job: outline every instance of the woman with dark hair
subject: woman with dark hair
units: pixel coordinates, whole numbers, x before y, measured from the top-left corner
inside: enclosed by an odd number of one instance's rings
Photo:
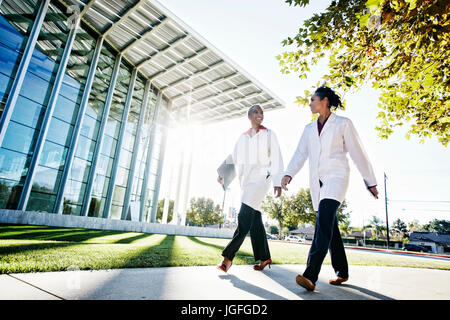
[[[324,86],[318,88],[312,96],[310,104],[311,112],[319,115],[317,120],[306,125],[295,152],[285,172],[282,182],[282,189],[287,190],[286,186],[300,170],[309,158],[309,175],[310,191],[314,209],[317,214],[314,238],[308,255],[307,266],[303,274],[296,277],[296,283],[310,291],[313,291],[324,259],[329,249],[333,268],[338,278],[329,280],[329,284],[338,285],[348,280],[348,265],[337,221],[336,212],[345,197],[349,180],[349,164],[346,156],[348,152],[362,176],[366,186],[373,196],[377,198],[378,192],[376,187],[377,183],[372,167],[360,141],[359,137],[350,119],[336,115],[330,109],[343,108],[340,98],[332,89]]]
[[[264,118],[262,107],[255,105],[248,110],[248,117],[252,127],[240,136],[235,145],[233,154],[227,158],[231,160],[237,170],[242,191],[241,206],[238,216],[238,226],[231,241],[222,252],[223,262],[217,267],[224,272],[228,271],[237,252],[245,239],[246,235],[250,231],[252,247],[255,261],[261,261],[260,265],[254,265],[254,270],[262,270],[272,263],[266,234],[261,215],[261,202],[273,183],[276,198],[281,195],[281,182],[284,168],[279,145],[275,133],[261,125]],[[217,181],[223,185],[224,179],[219,176]]]

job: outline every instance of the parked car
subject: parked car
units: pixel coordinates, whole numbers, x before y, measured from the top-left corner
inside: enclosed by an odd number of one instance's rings
[[[287,237],[286,236],[285,241],[296,242],[302,242],[305,240],[303,239],[302,238],[298,236],[291,235]]]
[[[431,251],[427,248],[422,246],[411,244],[405,244],[402,249],[402,250],[407,251],[425,252],[427,252]]]
[[[276,240],[279,239],[275,236],[271,234],[266,233],[267,240],[268,239]]]

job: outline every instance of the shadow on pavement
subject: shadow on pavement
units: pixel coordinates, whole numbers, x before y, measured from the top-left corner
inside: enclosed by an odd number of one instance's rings
[[[263,271],[265,275],[281,285],[302,299],[307,300],[374,300],[378,299],[385,300],[394,300],[394,299],[374,291],[351,284],[346,283],[339,286],[334,286],[320,280],[316,284],[316,290],[313,292],[308,291],[297,284],[294,278],[300,273],[285,268],[281,265],[279,265],[275,268],[273,268],[269,271]]]
[[[241,279],[234,275],[228,274],[226,275],[222,275],[218,276],[223,280],[229,280],[234,287],[255,295],[263,299],[274,300],[287,300],[286,298],[281,296],[262,288],[255,285],[249,283]]]
[[[384,300],[395,300],[395,299],[384,295],[370,290],[368,289],[357,286],[350,284],[346,284],[342,286],[344,287],[342,288],[349,288],[360,291],[361,292],[365,294],[373,297],[377,299]]]

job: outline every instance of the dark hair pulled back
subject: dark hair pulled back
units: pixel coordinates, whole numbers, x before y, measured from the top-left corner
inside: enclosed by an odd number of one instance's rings
[[[326,97],[327,97],[329,102],[329,106],[327,106],[331,109],[332,108],[338,109],[336,108],[344,109],[340,97],[330,88],[326,86],[322,86],[317,89],[316,90],[314,94],[320,97],[320,100],[322,100]]]

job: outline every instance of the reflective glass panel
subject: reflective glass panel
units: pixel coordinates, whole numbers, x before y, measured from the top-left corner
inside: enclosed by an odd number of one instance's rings
[[[0,179],[14,180],[18,181],[25,177],[27,169],[26,170],[27,158],[25,154],[5,149],[1,148],[0,151]]]
[[[42,166],[38,166],[35,173],[32,190],[41,192],[45,193],[56,194],[57,190],[57,183],[61,176],[61,171],[54,169]]]
[[[23,186],[24,185],[12,180],[0,179],[0,204],[1,208],[12,209],[16,209],[19,199]]]
[[[25,126],[11,120],[6,131],[6,132],[2,147],[8,149],[16,151],[27,154],[32,153],[34,148],[35,142],[37,138],[38,132],[32,128]]]
[[[40,157],[39,164],[40,165],[56,169],[63,169],[64,163],[68,149],[63,146],[54,143],[47,140],[44,144],[42,152]]]
[[[26,209],[27,211],[46,212],[52,212],[53,210],[53,206],[56,199],[56,196],[51,194],[38,192],[32,190],[30,194],[30,198]]]

